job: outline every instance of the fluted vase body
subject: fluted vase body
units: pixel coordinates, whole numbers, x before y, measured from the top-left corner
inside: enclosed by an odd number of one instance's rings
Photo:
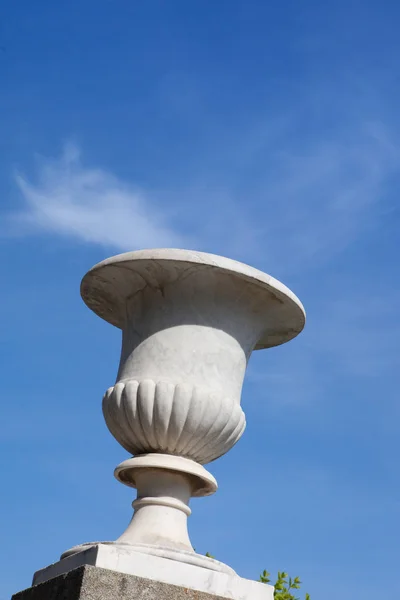
[[[245,429],[245,417],[240,405],[241,392],[247,361],[264,327],[262,304],[249,283],[246,287],[228,274],[222,275],[203,268],[190,270],[174,281],[157,288],[146,286],[128,300],[126,322],[124,327],[121,360],[116,385],[108,390],[103,401],[104,416],[111,432],[126,450],[134,455],[152,452],[157,452],[180,455],[202,463],[210,462],[228,451],[239,439]]]

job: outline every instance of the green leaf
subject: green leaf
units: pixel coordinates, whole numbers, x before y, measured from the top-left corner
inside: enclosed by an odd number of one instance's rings
[[[274,586],[274,600],[300,600],[300,598],[292,594],[291,590],[299,590],[302,582],[298,576],[293,578],[289,576],[287,572],[283,571],[282,572],[278,571],[276,582]],[[270,573],[265,570],[261,574],[259,580],[262,583],[270,583]],[[310,595],[306,592],[304,600],[311,600]]]

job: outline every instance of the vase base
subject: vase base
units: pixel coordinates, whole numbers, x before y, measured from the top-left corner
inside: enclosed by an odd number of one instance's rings
[[[144,469],[162,469],[181,473],[190,476],[192,481],[192,497],[198,497],[207,496],[213,494],[217,489],[217,483],[214,477],[200,464],[190,459],[179,456],[157,453],[150,453],[131,458],[124,461],[115,469],[114,474],[117,479],[122,483],[130,487],[136,488],[136,471]]]
[[[112,547],[116,550],[125,553],[133,553],[133,557],[138,553],[154,556],[207,569],[232,575],[236,574],[232,568],[213,558],[198,554],[193,552],[165,547],[156,547],[145,544],[132,544],[115,541],[103,541],[101,542],[91,542],[78,545],[68,550],[61,555],[60,559],[63,560],[80,553],[99,546],[105,546]]]

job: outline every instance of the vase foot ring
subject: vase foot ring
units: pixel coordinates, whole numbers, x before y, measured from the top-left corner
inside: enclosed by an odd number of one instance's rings
[[[201,465],[193,460],[178,456],[156,453],[141,455],[126,460],[116,467],[114,474],[117,479],[122,483],[130,487],[136,488],[136,478],[135,473],[140,469],[162,469],[188,475],[191,477],[193,489],[192,496],[195,497],[207,496],[213,494],[217,489],[217,483],[214,477]]]

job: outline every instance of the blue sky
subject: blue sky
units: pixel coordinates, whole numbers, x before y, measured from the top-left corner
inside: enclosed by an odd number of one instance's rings
[[[383,586],[394,599],[400,592],[397,574],[400,554],[399,398],[400,345],[399,303],[400,79],[399,5],[394,0],[318,2],[213,0],[128,1],[92,0],[61,2],[19,0],[0,4],[0,171],[2,278],[0,446],[2,482],[1,520],[2,554],[1,600],[29,585],[33,572],[56,560],[61,552],[82,541],[116,539],[130,519],[132,492],[113,479],[113,468],[127,456],[107,431],[101,415],[101,395],[114,381],[119,359],[120,333],[88,311],[78,295],[81,276],[96,262],[119,251],[160,246],[187,247],[227,255],[269,272],[293,289],[305,305],[309,321],[301,336],[284,346],[252,355],[242,396],[248,427],[237,447],[209,467],[221,485],[215,497],[194,500],[189,532],[198,552],[210,552],[248,578],[257,578],[261,569],[285,569],[301,577],[313,600],[376,600]]]

